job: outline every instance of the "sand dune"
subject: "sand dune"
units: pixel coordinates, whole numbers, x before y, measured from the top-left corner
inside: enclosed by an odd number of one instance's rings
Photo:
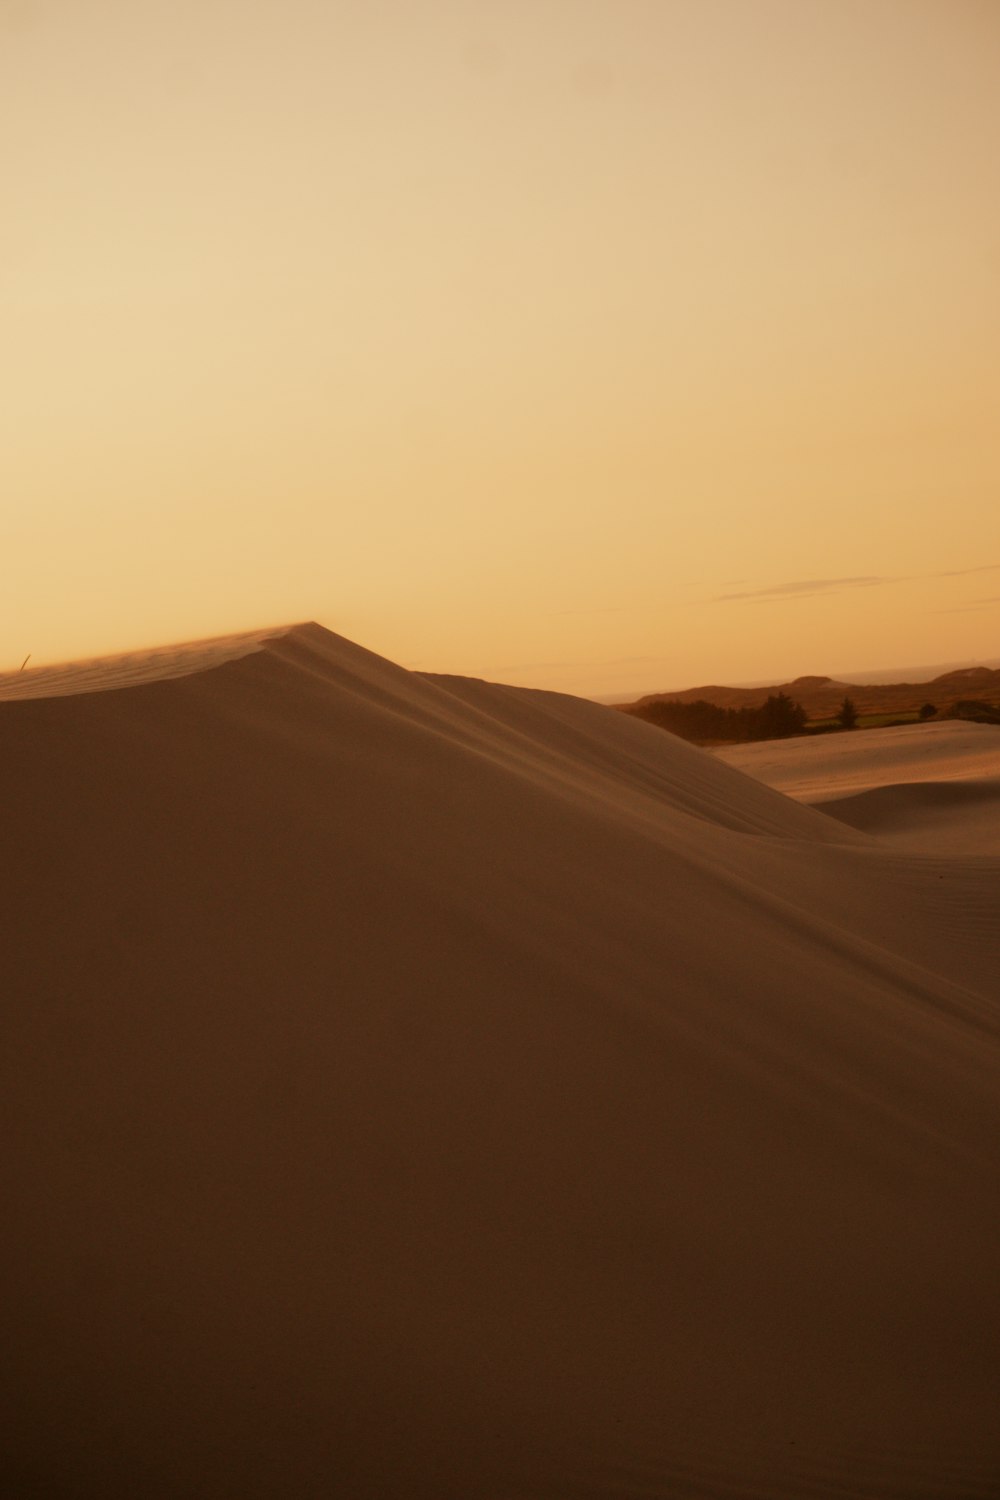
[[[712,752],[722,761],[799,800],[815,803],[855,794],[878,787],[908,783],[990,779],[1000,773],[1000,727],[956,720],[756,743],[721,748]]]
[[[721,759],[772,786],[894,846],[912,852],[960,855],[1000,855],[1000,727],[948,720],[938,724],[904,726],[814,738],[798,738],[732,747],[714,752]]]
[[[628,1497],[989,1497],[1000,1493],[1000,1286],[995,1221],[1000,1109],[997,1086],[1000,859],[908,855],[623,714],[559,695],[408,673],[312,625],[189,658],[184,674],[126,685],[122,663],[44,696],[0,703],[0,764],[7,796],[2,880],[6,1238],[3,1398],[7,1492],[25,1497],[433,1497],[437,1500]]]
[[[991,779],[947,782],[911,783],[873,788],[855,795],[821,803],[823,810],[854,828],[863,829],[896,846],[918,852],[1000,855],[1000,775]]]

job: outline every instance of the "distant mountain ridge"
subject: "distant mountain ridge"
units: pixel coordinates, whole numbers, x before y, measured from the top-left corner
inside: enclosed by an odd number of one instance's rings
[[[661,702],[692,703],[702,701],[724,708],[761,707],[770,695],[784,693],[802,705],[810,719],[821,719],[837,713],[845,695],[851,698],[860,714],[893,713],[917,709],[929,701],[942,711],[959,699],[1000,697],[1000,669],[976,666],[948,671],[929,681],[890,683],[854,683],[816,675],[801,676],[789,682],[770,686],[740,687],[705,685],[679,691],[650,694],[618,707],[635,709]]]

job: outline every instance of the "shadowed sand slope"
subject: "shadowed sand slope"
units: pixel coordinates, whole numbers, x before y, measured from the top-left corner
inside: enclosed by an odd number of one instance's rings
[[[921,853],[930,849],[939,853],[1000,855],[1000,776],[987,780],[911,783],[873,788],[855,795],[821,802],[822,810],[850,826],[878,835],[880,840]]]
[[[1000,1486],[998,1266],[996,1262],[998,859],[913,858],[775,792],[658,730],[581,700],[459,679],[418,677],[310,625],[167,681],[0,705],[0,767],[7,796],[0,900],[6,1178],[4,1448],[8,1492],[47,1497],[438,1497],[442,1500],[622,1497],[995,1496]]]

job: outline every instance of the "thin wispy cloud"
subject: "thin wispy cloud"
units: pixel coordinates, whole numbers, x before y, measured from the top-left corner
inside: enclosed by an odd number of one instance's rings
[[[757,590],[724,594],[711,599],[712,603],[743,601],[761,601],[807,597],[822,593],[838,592],[846,589],[872,587],[898,582],[903,580],[873,575],[789,581]]]
[[[936,572],[926,576],[943,578],[946,577],[960,577],[990,571],[995,571],[1000,570],[1000,563],[994,563],[994,564],[982,565],[972,568]]]
[[[1000,603],[1000,595],[972,601],[965,605],[935,610],[931,613],[953,613],[978,611]]]
[[[833,594],[854,589],[890,586],[905,582],[962,577],[1000,570],[1000,562],[962,569],[938,571],[915,575],[867,575],[787,581],[756,590],[725,593],[711,598],[708,603],[741,602],[745,603],[790,602],[823,594]],[[935,611],[939,613],[954,612],[995,602],[995,597],[954,608]]]

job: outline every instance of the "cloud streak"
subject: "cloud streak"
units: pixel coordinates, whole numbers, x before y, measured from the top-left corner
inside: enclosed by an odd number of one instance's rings
[[[830,595],[854,589],[882,587],[913,581],[963,577],[1000,570],[1000,562],[957,570],[948,570],[916,575],[867,575],[787,581],[756,590],[727,593],[715,596],[707,602],[714,604],[734,602],[748,603],[791,602],[823,594]],[[995,597],[959,607],[963,609],[996,602]],[[957,612],[957,610],[941,610],[935,612]]]
[[[959,570],[952,570],[932,573],[926,576],[939,578],[968,576],[984,572],[1000,570],[1000,563],[995,563]]]
[[[974,600],[965,605],[936,610],[932,613],[944,613],[975,612],[1000,603],[1000,595]]]
[[[840,592],[846,589],[879,586],[903,580],[873,575],[848,577],[789,581],[758,590],[724,594],[712,598],[711,603],[782,600],[807,597],[822,593]]]

